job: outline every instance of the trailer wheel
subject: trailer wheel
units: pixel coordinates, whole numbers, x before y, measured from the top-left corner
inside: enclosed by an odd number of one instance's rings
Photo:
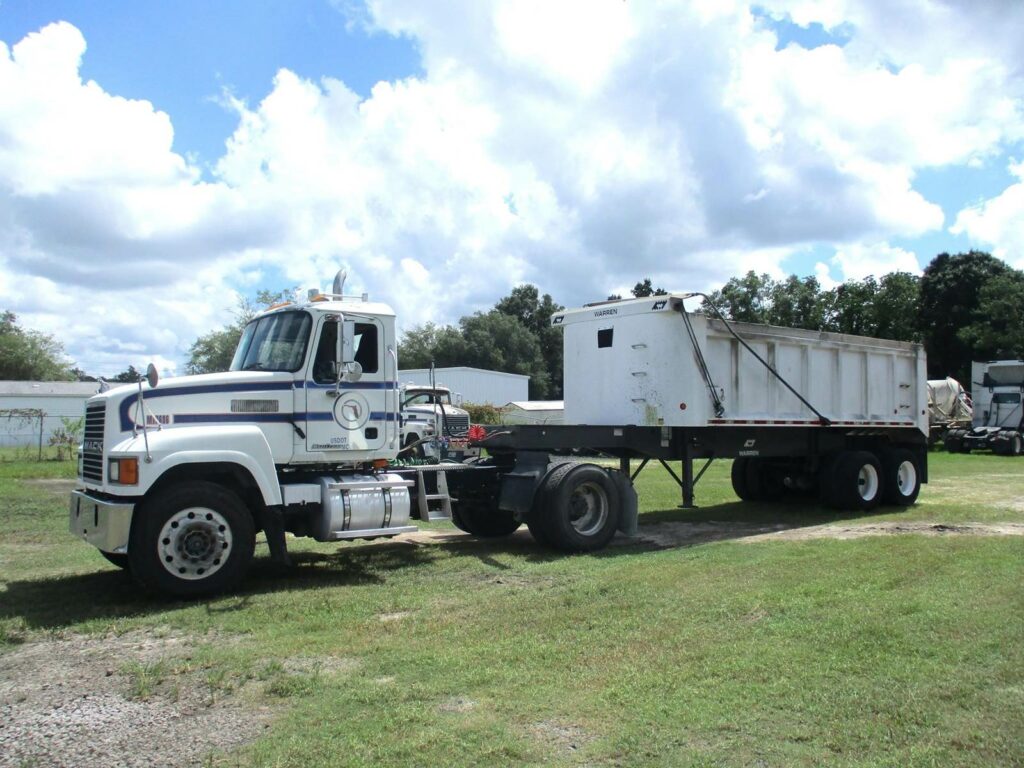
[[[919,494],[921,485],[921,475],[918,460],[912,451],[902,448],[895,448],[884,451],[881,456],[883,475],[883,497],[886,503],[898,506],[910,506],[915,502]]]
[[[747,473],[748,465],[750,460],[746,457],[737,457],[733,462],[731,472],[731,480],[733,489],[738,498],[746,502],[752,500],[747,480]]]
[[[781,474],[760,458],[750,458],[746,468],[746,479],[749,499],[756,501],[777,501],[785,491],[785,486]]]
[[[880,503],[883,493],[883,475],[880,461],[874,454],[868,451],[853,450],[840,453],[832,464],[830,473],[826,472],[823,477],[823,488],[826,500],[832,506],[842,509],[867,511],[874,508]]]
[[[509,535],[520,527],[521,522],[515,519],[514,514],[498,508],[496,503],[489,504],[476,501],[454,503],[452,507],[452,522],[461,530],[472,535],[483,538],[495,538]]]
[[[537,489],[531,509],[526,521],[529,530],[532,536],[539,544],[550,547],[556,547],[547,529],[549,516],[547,509],[549,499],[557,490],[566,474],[578,465],[570,462],[555,467],[545,479],[541,486]]]
[[[226,488],[210,482],[195,481],[171,488],[141,505],[131,530],[128,557],[132,574],[146,588],[176,596],[188,597],[225,591],[237,585],[254,555],[255,535],[252,516],[238,496]]]
[[[592,551],[603,548],[613,537],[618,526],[620,510],[620,501],[617,488],[607,472],[595,465],[583,464],[569,467],[567,471],[560,469],[551,475],[552,482],[558,476],[557,484],[553,491],[545,494],[545,515],[541,522],[551,545],[565,551]]]
[[[100,553],[107,561],[121,569],[128,569],[129,566],[128,555],[123,553],[111,553],[100,550]]]

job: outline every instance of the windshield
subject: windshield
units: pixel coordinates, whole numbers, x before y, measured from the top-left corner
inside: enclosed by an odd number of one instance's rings
[[[302,367],[311,328],[311,318],[306,312],[280,312],[252,321],[246,326],[229,370],[295,371]]]
[[[418,391],[410,394],[403,402],[403,407],[413,405],[435,405],[439,404],[446,405],[451,405],[450,393],[446,392]]]

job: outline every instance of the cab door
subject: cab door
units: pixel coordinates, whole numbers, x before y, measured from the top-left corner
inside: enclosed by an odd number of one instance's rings
[[[381,323],[374,319],[360,319],[355,322],[353,342],[353,358],[362,368],[358,381],[344,380],[337,383],[338,333],[342,324],[340,316],[327,316],[321,319],[317,346],[305,383],[307,424],[306,429],[306,449],[308,453],[330,454],[325,459],[345,460],[347,454],[376,451],[384,447],[387,422],[384,335]]]

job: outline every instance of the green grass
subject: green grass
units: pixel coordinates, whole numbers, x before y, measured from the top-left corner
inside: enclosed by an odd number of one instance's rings
[[[25,482],[32,470],[0,462],[0,641],[8,647],[55,632],[118,633],[136,629],[183,632],[197,637],[193,659],[213,693],[222,698],[257,680],[261,699],[281,712],[263,738],[228,759],[244,765],[763,765],[1024,765],[1024,538],[891,536],[853,540],[745,543],[729,541],[658,551],[623,545],[589,556],[554,556],[522,538],[486,543],[467,538],[451,544],[322,545],[294,540],[297,567],[285,573],[270,565],[262,544],[251,576],[239,594],[195,604],[145,598],[95,551],[66,534],[65,496],[49,486]],[[713,465],[698,487],[697,510],[678,510],[679,490],[661,468],[648,467],[638,480],[643,523],[671,521],[778,522],[793,526],[871,520],[1024,522],[1024,459],[933,454],[930,483],[913,509],[852,519],[811,505],[737,504],[728,483],[728,461]],[[163,667],[132,669],[141,692],[176,671]]]

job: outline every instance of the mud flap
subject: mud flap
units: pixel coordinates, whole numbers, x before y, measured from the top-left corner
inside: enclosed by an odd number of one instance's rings
[[[630,478],[622,472],[617,470],[608,470],[609,476],[615,484],[618,491],[620,505],[618,530],[628,537],[636,536],[638,531],[638,497]]]

